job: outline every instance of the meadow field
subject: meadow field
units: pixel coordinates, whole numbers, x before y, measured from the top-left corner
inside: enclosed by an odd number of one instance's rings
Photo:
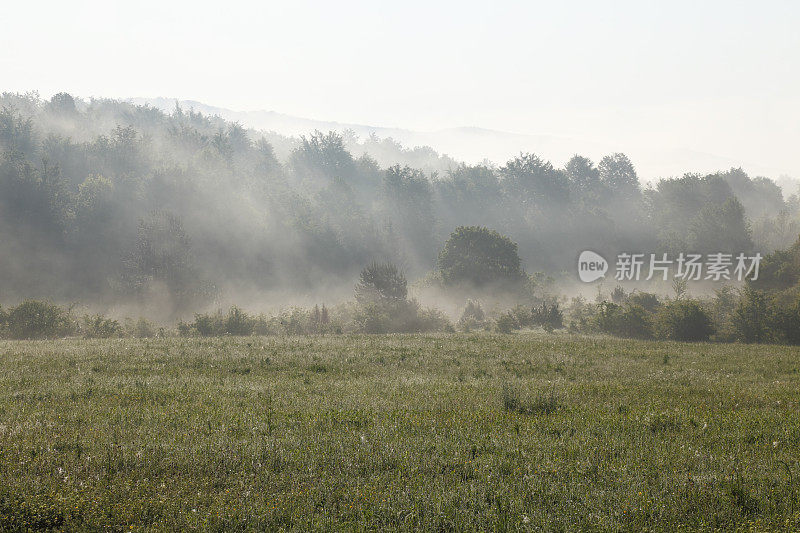
[[[0,341],[0,530],[130,531],[425,530],[671,531],[688,530],[797,531],[800,527],[800,349],[786,346],[666,343],[540,333],[499,335],[479,334]]]

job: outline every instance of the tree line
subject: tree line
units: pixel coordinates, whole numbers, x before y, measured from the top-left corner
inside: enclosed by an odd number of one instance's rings
[[[33,94],[1,94],[0,101],[0,291],[4,302],[35,298],[64,302],[79,301],[109,308],[121,302],[137,302],[168,320],[239,294],[338,294],[344,299],[365,265],[391,263],[415,280],[432,276],[446,287],[482,286],[498,280],[530,282],[531,273],[572,271],[578,251],[590,248],[610,257],[619,252],[740,252],[788,250],[800,232],[797,194],[785,197],[775,182],[734,169],[707,175],[689,174],[643,186],[630,159],[623,154],[610,154],[596,163],[576,154],[560,168],[530,152],[500,164],[463,165],[427,149],[408,150],[396,143],[371,138],[359,143],[347,134],[315,132],[305,137],[289,138],[247,130],[239,124],[176,107],[172,113],[107,99],[79,100],[63,92],[46,101]],[[468,241],[462,228],[483,228],[506,239],[489,239],[483,263],[468,254],[441,254]]]

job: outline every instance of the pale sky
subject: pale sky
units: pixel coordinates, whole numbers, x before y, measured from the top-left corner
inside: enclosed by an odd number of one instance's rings
[[[612,145],[636,158],[661,157],[691,158],[680,154],[701,152],[757,168],[776,177],[783,173],[800,177],[800,1],[706,1],[444,2],[199,2],[16,2],[3,3],[0,37],[0,91],[39,91],[45,98],[62,90],[81,96],[186,98],[236,110],[269,110],[309,118],[421,130],[473,126],[537,135],[555,135]]]

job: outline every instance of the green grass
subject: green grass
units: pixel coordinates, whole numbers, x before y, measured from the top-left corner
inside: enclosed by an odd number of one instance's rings
[[[465,335],[129,340],[77,340],[0,343],[0,529],[129,530],[538,530],[799,530],[800,522],[800,350],[792,347],[664,343],[537,334],[499,336]]]

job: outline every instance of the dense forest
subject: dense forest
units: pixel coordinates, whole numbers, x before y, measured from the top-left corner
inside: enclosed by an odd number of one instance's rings
[[[664,178],[652,184],[641,184],[633,163],[623,154],[609,154],[596,163],[577,154],[560,167],[528,152],[502,164],[464,165],[426,148],[405,148],[390,139],[359,139],[347,134],[315,132],[298,139],[244,129],[241,125],[176,107],[170,115],[150,107],[103,99],[82,100],[63,93],[44,101],[36,94],[1,94],[0,101],[0,302],[7,304],[31,298],[88,303],[105,310],[126,305],[145,306],[153,317],[173,319],[203,308],[230,303],[340,301],[350,296],[360,273],[370,263],[396,265],[411,280],[446,278],[441,252],[457,227],[487,227],[515,245],[521,262],[514,275],[541,272],[556,276],[573,271],[580,250],[591,249],[611,256],[620,252],[770,252],[790,248],[800,232],[798,191],[783,191],[771,179],[749,176],[741,169]]]

